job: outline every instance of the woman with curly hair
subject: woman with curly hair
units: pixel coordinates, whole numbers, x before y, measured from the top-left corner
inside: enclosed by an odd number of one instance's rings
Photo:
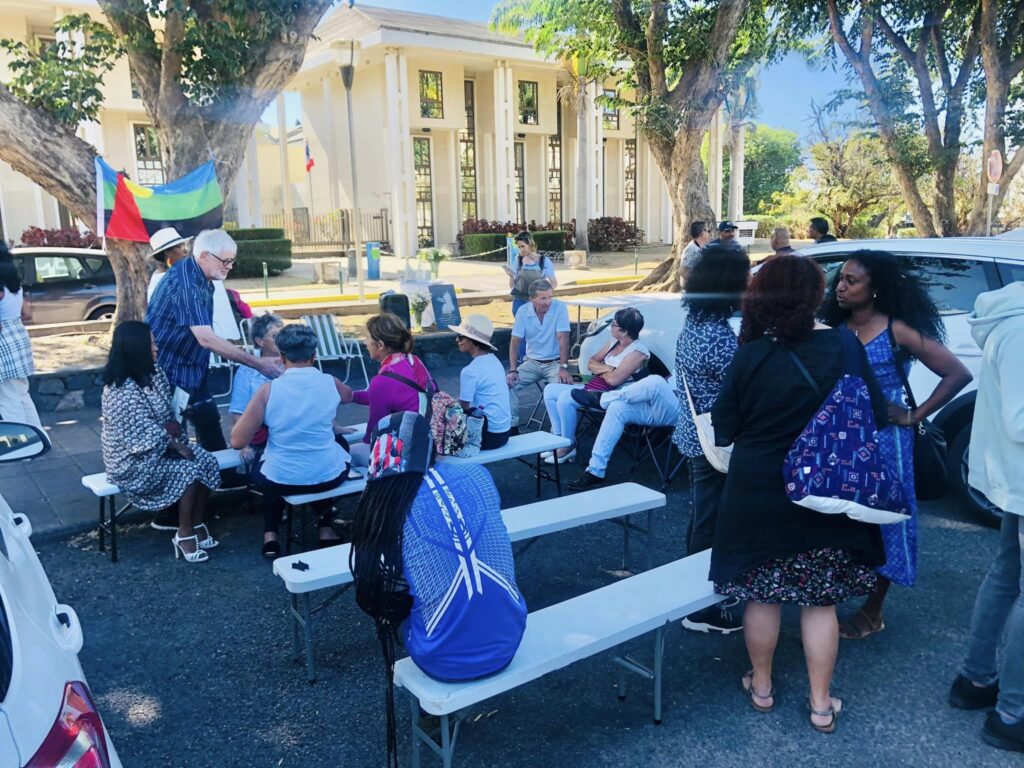
[[[905,522],[881,526],[886,553],[886,565],[880,569],[876,588],[860,609],[841,625],[840,634],[843,639],[862,639],[884,629],[883,604],[891,583],[914,586],[917,567],[917,526],[913,449],[915,427],[954,398],[973,378],[956,356],[943,345],[945,330],[938,310],[918,277],[902,269],[896,255],[883,251],[860,250],[852,254],[835,275],[821,311],[822,320],[830,326],[850,329],[862,344],[888,404],[888,418],[878,436],[881,453],[900,469],[900,481],[912,516]],[[914,409],[908,408],[904,380],[916,358],[941,379],[933,392]]]
[[[754,276],[743,302],[740,346],[725,373],[721,389],[711,412],[717,445],[734,445],[713,537],[710,576],[720,594],[746,601],[742,626],[752,666],[740,682],[755,711],[770,712],[775,704],[772,665],[780,629],[782,603],[800,605],[802,642],[810,681],[810,723],[816,730],[832,733],[843,702],[831,696],[830,688],[838,649],[838,624],[835,606],[848,598],[870,593],[876,581],[875,567],[885,561],[878,527],[837,515],[823,515],[788,501],[784,487],[783,464],[790,448],[843,372],[848,348],[863,354],[846,330],[831,329],[814,320],[824,292],[824,275],[812,259],[785,255],[769,258]],[[885,403],[871,378],[872,402],[878,418],[885,418]],[[817,384],[812,388],[789,353],[795,354]]]

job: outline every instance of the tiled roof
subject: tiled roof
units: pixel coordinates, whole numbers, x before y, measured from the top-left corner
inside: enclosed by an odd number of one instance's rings
[[[313,55],[327,49],[333,41],[354,39],[381,29],[408,32],[425,35],[442,36],[530,48],[521,36],[509,36],[493,32],[486,23],[412,12],[401,11],[358,4],[351,9],[344,5],[336,9],[321,22],[314,32],[316,38],[310,44],[306,55]]]

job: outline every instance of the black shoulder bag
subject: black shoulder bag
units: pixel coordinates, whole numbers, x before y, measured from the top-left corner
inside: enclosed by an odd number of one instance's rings
[[[947,444],[943,431],[926,421],[922,421],[914,427],[913,457],[915,490],[917,499],[926,501],[942,498],[946,492],[946,468]],[[887,331],[893,352],[896,369],[906,394],[908,403],[911,409],[916,410],[918,406],[905,371],[898,354],[900,349],[892,332],[892,324],[891,319]]]

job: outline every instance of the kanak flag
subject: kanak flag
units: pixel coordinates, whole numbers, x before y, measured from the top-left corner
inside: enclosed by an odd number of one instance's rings
[[[305,156],[306,160],[305,169],[308,174],[315,165],[315,162],[311,154],[310,146],[307,140],[305,146]]]
[[[136,184],[98,157],[95,159],[96,179],[98,236],[147,243],[152,234],[165,227],[173,227],[184,237],[193,237],[203,230],[221,227],[223,223],[223,197],[217,180],[213,162],[209,161],[180,179],[164,185],[149,187]]]

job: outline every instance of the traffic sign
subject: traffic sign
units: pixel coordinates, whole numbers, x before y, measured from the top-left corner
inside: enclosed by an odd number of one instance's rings
[[[999,150],[992,150],[987,160],[986,167],[989,182],[995,183],[1000,180],[1002,173],[1003,163],[1001,154]]]

